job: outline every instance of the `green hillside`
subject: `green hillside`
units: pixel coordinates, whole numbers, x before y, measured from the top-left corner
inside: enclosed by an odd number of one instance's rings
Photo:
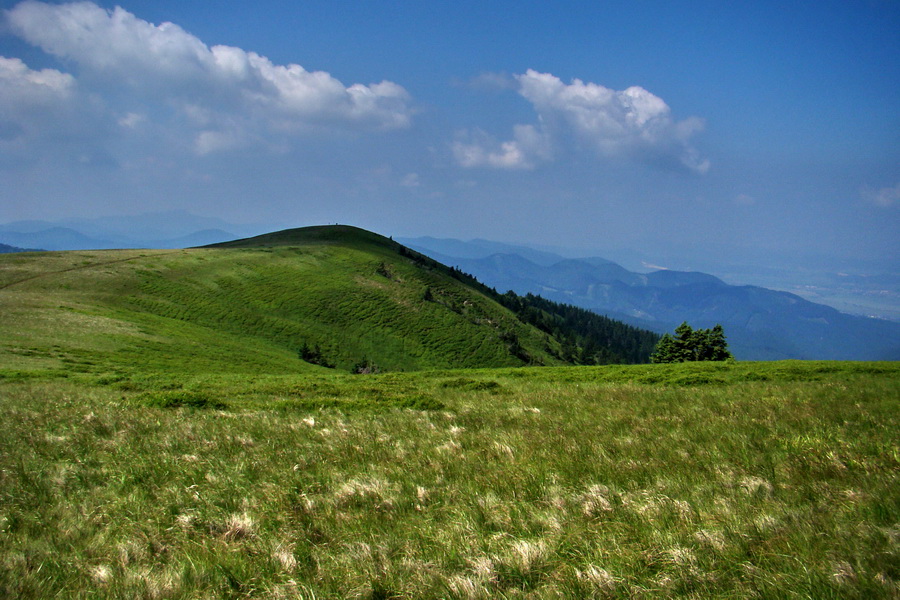
[[[0,310],[4,316],[0,348],[0,369],[34,368],[102,371],[135,365],[152,370],[282,373],[321,368],[311,362],[347,370],[366,359],[384,371],[453,367],[489,367],[560,363],[552,354],[555,341],[478,291],[453,278],[446,268],[427,268],[398,253],[398,246],[381,236],[348,227],[328,227],[282,232],[218,247],[172,251],[104,251],[4,255],[0,263]],[[309,363],[298,358],[304,347]]]
[[[449,267],[383,236],[354,227],[336,225],[311,227],[287,230],[210,246],[220,248],[251,248],[299,245],[338,244],[363,249],[375,247],[399,254],[404,260],[424,269],[444,274],[476,290],[514,312],[519,320],[532,325],[553,337],[554,343],[545,344],[544,348],[563,363],[588,365],[649,362],[649,357],[659,338],[657,334],[569,305],[547,300],[531,294],[520,296],[511,291],[502,294],[478,281],[475,277],[454,267]],[[519,347],[516,353],[527,363],[546,364]]]
[[[538,307],[503,296],[456,269],[442,265],[378,234],[347,226],[324,226],[287,230],[213,246],[181,250],[124,250],[29,253],[0,256],[0,309],[5,317],[0,334],[0,369],[43,368],[101,372],[136,366],[148,371],[290,373],[325,367],[341,369],[402,370],[625,362],[645,362],[658,336],[613,322],[574,327],[552,302]]]
[[[337,244],[362,249],[371,249],[376,246],[389,251],[400,252],[402,245],[376,233],[348,225],[329,225],[327,226],[314,226],[284,230],[265,234],[249,238],[209,245],[208,248],[254,248],[288,246],[334,245]]]

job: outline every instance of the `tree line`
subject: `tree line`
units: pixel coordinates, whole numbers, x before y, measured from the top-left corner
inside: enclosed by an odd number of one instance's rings
[[[523,321],[532,325],[556,339],[560,345],[559,358],[572,364],[591,365],[647,362],[659,338],[656,333],[638,328],[582,308],[549,300],[529,293],[522,297],[510,291],[497,297],[500,303],[513,312]]]

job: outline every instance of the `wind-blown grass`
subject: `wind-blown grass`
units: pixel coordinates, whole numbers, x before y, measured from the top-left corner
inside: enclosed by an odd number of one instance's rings
[[[493,598],[585,597],[890,598],[900,594],[900,422],[900,366],[884,363],[789,363],[447,371],[372,376],[196,374],[185,377],[144,373],[8,379],[0,385],[0,413],[6,426],[0,445],[0,596],[28,598],[54,597]]]

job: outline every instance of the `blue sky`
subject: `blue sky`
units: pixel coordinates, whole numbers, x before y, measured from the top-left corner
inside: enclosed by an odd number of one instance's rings
[[[147,0],[71,4],[1,1],[0,48],[0,222],[177,210],[275,228],[334,222],[350,223],[395,236],[476,237],[596,250],[619,248],[643,249],[659,263],[682,252],[706,252],[735,260],[755,248],[790,257],[802,253],[896,263],[900,247],[900,9],[898,1],[782,2],[459,2],[455,3],[314,1],[206,2]]]

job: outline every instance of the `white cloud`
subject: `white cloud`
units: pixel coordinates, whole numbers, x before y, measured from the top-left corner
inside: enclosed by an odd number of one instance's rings
[[[51,69],[44,69],[40,71],[30,70],[19,58],[10,58],[0,57],[0,79],[3,83],[2,90],[4,100],[10,102],[14,106],[54,103],[70,95],[74,86],[74,78],[70,75]]]
[[[46,69],[39,71],[30,69],[20,59],[0,57],[0,130],[8,132],[2,138],[11,139],[42,128],[52,116],[65,108],[74,92],[75,82],[72,76],[53,69]]]
[[[0,56],[0,141],[3,151],[9,156],[26,154],[29,144],[36,140],[45,140],[51,143],[75,139],[84,135],[104,135],[103,128],[96,123],[96,111],[87,99],[81,97],[75,79],[70,75],[54,69],[32,70],[19,59]]]
[[[552,154],[549,136],[530,125],[516,125],[513,129],[513,139],[509,141],[499,142],[480,129],[473,132],[461,132],[451,148],[458,163],[465,167],[474,167],[485,166],[504,169],[532,169],[537,162],[550,159]]]
[[[412,114],[409,95],[403,87],[388,81],[369,85],[357,84],[346,86],[327,72],[309,71],[296,64],[276,65],[266,57],[231,46],[209,46],[174,23],[151,24],[118,7],[109,11],[89,2],[56,5],[28,0],[5,12],[9,29],[24,40],[75,66],[82,91],[100,98],[109,110],[110,120],[133,132],[139,123],[173,129],[193,127],[185,138],[194,140],[193,148],[201,155],[274,137],[336,128],[354,131],[381,131],[409,127]],[[75,86],[73,75],[46,70],[17,78],[30,82],[31,93],[61,91]]]
[[[528,168],[553,157],[552,149],[571,139],[576,146],[589,148],[601,157],[630,159],[643,162],[675,164],[695,172],[704,173],[709,169],[709,161],[701,158],[690,142],[691,137],[703,129],[703,121],[697,118],[675,121],[667,104],[660,98],[637,85],[622,91],[616,91],[594,83],[586,83],[577,79],[568,84],[551,74],[530,70],[516,77],[518,93],[532,104],[538,116],[538,125],[516,125],[513,139],[507,142],[492,142],[479,133],[474,141],[454,143],[454,153],[461,166],[485,166],[501,168]]]
[[[894,186],[877,189],[869,187],[864,187],[861,191],[861,195],[865,200],[878,206],[886,208],[894,205],[900,203],[900,182]]]
[[[27,0],[6,12],[8,22],[13,32],[52,55],[73,60],[81,66],[116,77],[124,76],[128,81],[135,80],[141,75],[153,73],[158,80],[162,74],[172,79],[193,77],[205,69],[210,60],[210,51],[203,43],[174,24],[164,23],[158,27],[137,18],[120,7],[108,11],[90,2],[81,2],[56,5]]]

